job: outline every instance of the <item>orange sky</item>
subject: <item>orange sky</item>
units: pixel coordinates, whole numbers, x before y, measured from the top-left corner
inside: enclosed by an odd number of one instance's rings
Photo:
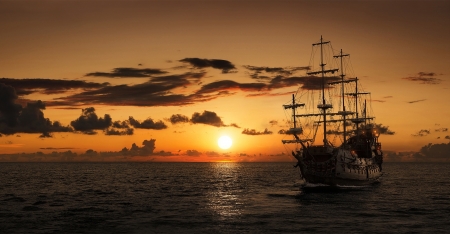
[[[312,44],[318,41],[321,35],[332,43],[334,49],[342,49],[351,55],[354,72],[360,79],[365,89],[372,93],[372,106],[378,122],[396,133],[379,137],[385,151],[417,151],[429,143],[438,144],[449,143],[450,112],[446,103],[450,98],[448,78],[450,73],[450,18],[448,1],[294,1],[257,0],[247,1],[216,0],[148,1],[75,1],[5,1],[0,4],[0,29],[2,37],[0,45],[0,74],[3,93],[9,93],[7,86],[12,87],[18,96],[12,103],[6,94],[0,97],[5,109],[0,110],[0,124],[5,125],[9,116],[7,106],[22,105],[21,123],[14,128],[2,129],[0,141],[1,161],[28,160],[121,160],[192,161],[294,161],[280,141],[287,137],[276,132],[285,128],[286,115],[282,107],[302,84],[270,89],[258,89],[264,83],[251,77],[253,73],[248,66],[275,68],[308,67]],[[94,107],[96,116],[103,118],[107,115],[114,121],[129,123],[127,128],[100,127],[93,129],[76,130],[71,123],[90,107]],[[39,113],[53,123],[58,120],[62,127],[45,128],[48,135],[41,137]],[[229,135],[233,141],[232,147],[226,150],[218,148],[217,139],[222,135]],[[142,156],[128,156],[117,153],[124,148],[131,150],[133,142]],[[142,142],[155,139],[153,153],[149,156]],[[183,122],[171,122],[169,118],[176,114],[189,118]],[[267,134],[245,135],[245,129]],[[44,103],[31,105],[25,112],[26,102],[35,103],[38,99]],[[149,127],[143,123],[148,117],[153,119]],[[129,124],[130,116],[140,124]],[[304,71],[297,71],[296,76],[304,75]],[[276,77],[274,73],[266,73],[270,77]],[[197,123],[194,117],[194,113],[198,113]],[[78,156],[71,156],[69,150]]]

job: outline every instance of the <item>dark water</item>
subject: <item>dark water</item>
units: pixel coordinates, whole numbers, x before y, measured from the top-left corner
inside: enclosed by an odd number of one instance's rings
[[[348,188],[337,190],[305,190],[300,188],[299,171],[292,167],[292,163],[64,163],[0,163],[0,233],[281,233],[306,233],[311,232],[332,233],[441,233],[450,231],[450,164],[424,163],[384,163],[385,174],[380,183],[374,186]]]

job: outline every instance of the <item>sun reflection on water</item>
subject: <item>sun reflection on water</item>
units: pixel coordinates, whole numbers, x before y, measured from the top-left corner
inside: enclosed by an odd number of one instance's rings
[[[223,218],[236,218],[240,216],[244,205],[242,199],[242,195],[244,191],[244,188],[241,184],[241,166],[239,163],[229,162],[222,162],[218,163],[211,163],[212,173],[211,177],[212,179],[211,183],[213,184],[212,188],[208,194],[208,206],[213,212],[217,214]]]

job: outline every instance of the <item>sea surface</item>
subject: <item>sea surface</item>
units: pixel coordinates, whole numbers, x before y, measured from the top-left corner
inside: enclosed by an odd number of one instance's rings
[[[380,183],[370,186],[333,189],[306,187],[300,178],[298,168],[293,167],[294,163],[0,163],[0,233],[318,233],[450,233],[450,164],[428,163],[384,163],[383,168],[385,173]]]

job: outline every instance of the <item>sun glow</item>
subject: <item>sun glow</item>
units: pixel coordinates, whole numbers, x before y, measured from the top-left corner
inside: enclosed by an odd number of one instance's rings
[[[231,147],[232,143],[232,139],[230,137],[226,136],[221,136],[218,140],[218,144],[221,149],[227,149]]]

